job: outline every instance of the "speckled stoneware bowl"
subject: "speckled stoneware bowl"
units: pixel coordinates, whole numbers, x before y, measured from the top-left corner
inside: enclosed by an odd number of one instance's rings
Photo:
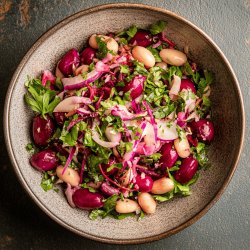
[[[41,209],[57,222],[66,228],[85,237],[103,242],[124,244],[148,242],[172,235],[192,224],[205,214],[212,205],[217,201],[229,182],[235,170],[243,143],[244,131],[244,113],[242,99],[238,83],[231,67],[222,52],[206,34],[187,20],[169,11],[143,5],[122,3],[105,5],[82,11],[64,20],[44,34],[32,47],[21,62],[12,79],[6,99],[5,110],[5,134],[8,151],[18,178],[31,197]],[[115,220],[110,218],[93,221],[88,219],[88,212],[70,207],[67,202],[62,191],[58,193],[52,191],[44,192],[40,186],[41,174],[29,165],[29,155],[25,149],[25,145],[31,141],[30,128],[32,114],[24,102],[25,89],[24,85],[27,75],[34,76],[40,75],[43,69],[54,69],[56,63],[65,52],[73,47],[81,48],[92,33],[106,33],[110,31],[119,31],[133,24],[144,27],[159,20],[164,20],[168,22],[168,35],[182,50],[184,46],[190,47],[188,56],[202,67],[211,70],[216,76],[215,81],[212,87],[213,117],[215,125],[215,139],[211,146],[210,155],[212,166],[209,170],[201,172],[199,181],[192,188],[192,195],[185,198],[177,198],[171,201],[158,205],[156,213],[138,222],[135,218],[128,218],[124,220]]]

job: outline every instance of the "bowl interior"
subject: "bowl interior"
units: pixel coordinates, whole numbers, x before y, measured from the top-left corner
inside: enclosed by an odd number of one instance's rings
[[[221,55],[215,48],[212,43],[191,25],[171,13],[139,6],[118,5],[117,7],[101,7],[79,13],[67,20],[62,22],[40,39],[24,59],[13,80],[14,84],[9,97],[10,101],[7,106],[7,136],[9,140],[9,147],[16,170],[21,181],[32,197],[45,212],[62,225],[82,235],[90,238],[114,243],[141,242],[166,236],[181,229],[182,225],[199,213],[209,204],[221,189],[232,172],[234,165],[237,160],[241,145],[242,137],[243,117],[240,96],[234,77],[227,64]],[[94,33],[106,33],[112,31],[119,31],[134,24],[140,27],[145,27],[159,20],[164,20],[168,22],[168,37],[174,41],[180,49],[187,45],[189,49],[189,56],[202,67],[212,71],[215,75],[215,81],[212,86],[213,119],[215,123],[215,139],[210,149],[210,156],[212,167],[206,171],[201,171],[199,181],[192,187],[192,195],[188,197],[175,199],[158,206],[157,211],[154,215],[147,216],[139,222],[134,218],[129,218],[120,221],[109,219],[92,221],[88,219],[88,212],[70,208],[61,189],[59,193],[51,191],[46,193],[40,188],[41,174],[29,165],[29,155],[25,149],[25,145],[31,141],[30,128],[32,114],[24,102],[23,97],[25,93],[24,83],[28,75],[33,77],[39,75],[43,69],[54,70],[55,64],[66,51],[73,47],[80,49],[86,42],[88,37]]]

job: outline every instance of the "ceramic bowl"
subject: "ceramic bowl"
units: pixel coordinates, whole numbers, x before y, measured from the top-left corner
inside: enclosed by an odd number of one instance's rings
[[[235,75],[229,63],[221,51],[205,33],[185,19],[169,11],[144,5],[120,3],[98,6],[90,9],[84,10],[62,21],[47,32],[36,42],[22,60],[15,73],[10,84],[5,103],[5,136],[9,154],[16,173],[22,185],[36,204],[54,220],[66,228],[78,234],[88,238],[104,242],[122,244],[147,242],[160,239],[178,232],[192,224],[204,215],[219,198],[228,184],[235,170],[242,147],[244,134],[244,113],[241,92]],[[138,222],[135,218],[127,218],[123,220],[116,220],[109,218],[92,221],[88,218],[88,212],[70,207],[61,190],[57,193],[52,191],[44,192],[40,186],[41,174],[29,165],[29,156],[24,146],[31,141],[30,128],[32,114],[24,102],[25,89],[24,85],[27,75],[38,76],[43,69],[54,69],[56,63],[64,53],[72,47],[81,48],[91,34],[96,33],[104,34],[110,31],[119,31],[134,24],[141,27],[145,27],[159,20],[168,21],[168,37],[176,43],[181,50],[187,45],[189,49],[188,56],[202,67],[212,71],[215,75],[215,81],[212,87],[212,93],[211,97],[213,105],[212,110],[215,127],[215,139],[210,148],[210,157],[212,165],[208,171],[201,171],[199,180],[192,188],[192,195],[184,198],[176,198],[171,201],[158,205],[156,213]]]

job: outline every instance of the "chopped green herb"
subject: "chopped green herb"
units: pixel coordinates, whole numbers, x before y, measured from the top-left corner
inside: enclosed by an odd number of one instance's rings
[[[35,147],[33,143],[29,143],[26,145],[26,149],[28,152],[33,154],[35,151]]]
[[[129,74],[130,72],[129,73],[129,69],[128,65],[120,65],[120,72],[124,74]],[[117,86],[117,85],[116,84],[116,86]]]
[[[44,87],[39,79],[29,79],[25,84],[27,88],[28,92],[28,93],[25,94],[25,100],[28,105],[32,108],[32,110],[40,114],[46,119],[46,114],[48,114],[52,115],[54,108],[58,105],[61,100],[57,95],[56,97],[56,92],[45,87]]]
[[[162,62],[162,60],[159,54],[159,52],[156,48],[152,48],[151,46],[146,48],[150,51],[152,52],[150,53],[152,53],[154,57],[156,62]]]
[[[130,39],[135,36],[135,35],[137,32],[137,27],[134,25],[130,27],[126,32]]]
[[[116,163],[114,164],[113,164],[109,167],[108,167],[106,171],[109,172],[113,169],[116,168],[121,169],[123,165],[122,163]]]
[[[107,45],[105,41],[102,40],[104,39],[100,38],[102,37],[96,36],[96,41],[98,46],[98,50],[97,57],[100,59],[102,59],[107,56],[107,53],[110,52],[107,47]]]
[[[167,24],[165,21],[161,21],[161,20],[157,22],[156,23],[151,25],[150,29],[149,29],[152,34],[155,35],[162,32],[165,28]]]
[[[54,184],[57,179],[58,178],[54,175],[49,175],[48,172],[44,172],[43,175],[41,183],[41,188],[42,186],[43,190],[47,192],[49,190],[54,189],[56,191],[58,190],[54,188]]]

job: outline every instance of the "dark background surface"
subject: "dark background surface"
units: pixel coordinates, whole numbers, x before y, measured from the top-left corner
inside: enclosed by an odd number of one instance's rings
[[[247,124],[245,147],[237,170],[225,193],[212,209],[201,219],[192,226],[172,237],[155,242],[142,245],[127,246],[109,245],[92,241],[73,234],[55,223],[42,212],[37,207],[26,194],[19,183],[14,173],[4,145],[3,125],[1,121],[0,134],[0,238],[0,249],[146,249],[250,249],[250,227],[249,220],[250,216],[249,173],[249,134],[250,116],[248,110],[250,103],[250,79],[249,75],[250,61],[250,0],[225,1],[211,0],[202,1],[190,0],[183,1],[179,0],[159,1],[135,1],[139,3],[143,3],[171,10],[183,16],[204,30],[219,46],[225,54],[233,67],[240,83],[245,103]],[[94,1],[66,0],[43,0],[39,1],[31,0],[14,1],[10,0],[0,0],[0,117],[3,118],[4,100],[10,80],[18,64],[26,52],[37,39],[41,35],[49,28],[64,18],[85,8],[104,3],[123,1],[112,1],[98,0]]]

